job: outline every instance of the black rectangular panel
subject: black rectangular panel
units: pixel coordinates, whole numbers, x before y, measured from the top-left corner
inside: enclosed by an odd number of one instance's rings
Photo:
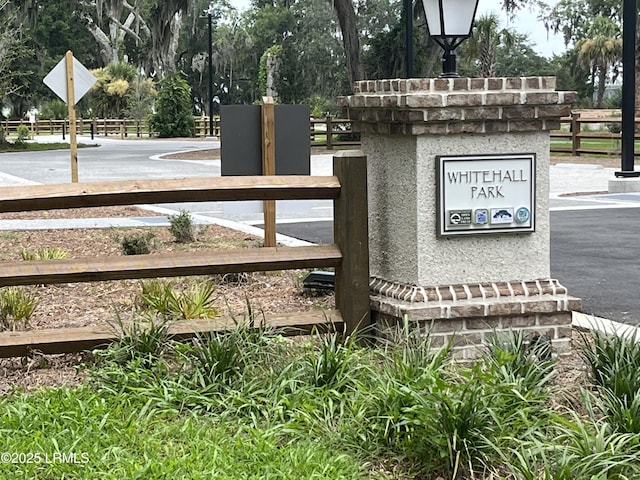
[[[276,175],[310,175],[310,105],[275,105],[275,147]]]
[[[261,105],[222,105],[221,110],[221,176],[262,175],[262,142]],[[275,159],[277,175],[310,175],[310,107],[306,105],[276,105],[274,110],[275,120]]]
[[[221,105],[221,123],[220,127],[221,145],[221,176],[262,175],[261,130],[261,107],[257,105]]]

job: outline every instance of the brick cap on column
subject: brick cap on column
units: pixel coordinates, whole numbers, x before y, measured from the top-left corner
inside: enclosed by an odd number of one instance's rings
[[[581,310],[581,300],[567,295],[567,289],[554,279],[541,279],[526,281],[492,282],[449,285],[425,286],[418,286],[389,281],[376,277],[370,277],[370,287],[373,310],[381,311],[390,309],[407,312],[411,311],[432,318],[465,318],[504,315],[512,315],[574,311]],[[382,313],[393,313],[388,310]]]
[[[578,98],[575,92],[555,91],[556,77],[501,77],[497,78],[458,78],[454,79],[432,78],[381,80],[356,82],[353,95],[338,98],[338,105],[344,109],[346,116],[354,122],[354,130],[374,134],[420,135],[431,134],[435,135],[469,133],[485,134],[504,132],[545,131],[559,128],[559,119],[570,114],[572,103]]]

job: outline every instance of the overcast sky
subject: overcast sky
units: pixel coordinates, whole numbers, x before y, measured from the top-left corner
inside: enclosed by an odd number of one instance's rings
[[[543,23],[537,19],[538,15],[537,11],[521,11],[512,22],[508,23],[505,15],[500,8],[502,0],[479,0],[478,11],[477,15],[485,14],[493,11],[502,17],[503,26],[511,27],[518,32],[528,34],[532,42],[532,46],[538,53],[547,57],[562,53],[566,50],[561,36],[548,35]],[[243,10],[249,6],[251,0],[230,0],[230,3],[239,10]],[[558,0],[548,0],[552,4]]]
[[[478,11],[477,15],[486,14],[492,12],[497,13],[502,19],[502,25],[515,30],[520,33],[528,34],[533,48],[540,54],[547,57],[551,57],[555,54],[562,54],[566,49],[563,39],[561,35],[556,35],[548,34],[542,22],[538,20],[539,11],[537,9],[532,11],[526,10],[519,12],[514,20],[508,23],[506,15],[500,8],[502,2],[499,0],[480,0],[478,6]],[[557,0],[550,0],[549,3],[554,4]]]

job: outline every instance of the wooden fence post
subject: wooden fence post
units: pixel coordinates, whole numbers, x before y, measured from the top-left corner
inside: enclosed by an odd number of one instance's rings
[[[262,112],[262,175],[276,175],[275,160],[275,105],[272,97],[263,97]],[[266,200],[263,202],[264,216],[264,247],[276,247],[276,204],[274,200]]]
[[[580,112],[572,112],[571,117],[571,141],[572,139],[571,154],[573,156],[579,156],[580,142],[580,136],[579,136],[581,128],[580,117]]]
[[[334,202],[334,241],[338,246],[342,254],[342,261],[335,271],[335,289],[336,305],[343,318],[346,333],[351,334],[370,325],[369,274],[368,219],[367,179],[366,156],[360,151],[338,151],[333,158],[333,170],[341,185],[340,195]]]
[[[331,116],[327,116],[326,119],[326,140],[327,148],[328,150],[332,150],[332,135],[333,131],[332,120]]]

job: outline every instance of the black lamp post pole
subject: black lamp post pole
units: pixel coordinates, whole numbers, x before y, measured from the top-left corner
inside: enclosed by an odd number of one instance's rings
[[[623,0],[623,74],[622,97],[622,122],[621,135],[622,139],[621,154],[621,171],[615,173],[615,177],[640,177],[640,172],[634,171],[635,142],[635,68],[636,18],[637,14],[636,7],[636,0]]]
[[[444,47],[444,53],[442,59],[443,64],[441,78],[457,78],[460,76],[457,72],[456,57],[456,53],[454,48]]]
[[[412,0],[404,0],[405,23],[406,33],[405,37],[406,51],[406,78],[411,78],[413,75],[413,19]]]
[[[207,16],[208,20],[208,85],[209,107],[209,136],[213,138],[213,77],[212,54],[212,14],[209,12]]]

